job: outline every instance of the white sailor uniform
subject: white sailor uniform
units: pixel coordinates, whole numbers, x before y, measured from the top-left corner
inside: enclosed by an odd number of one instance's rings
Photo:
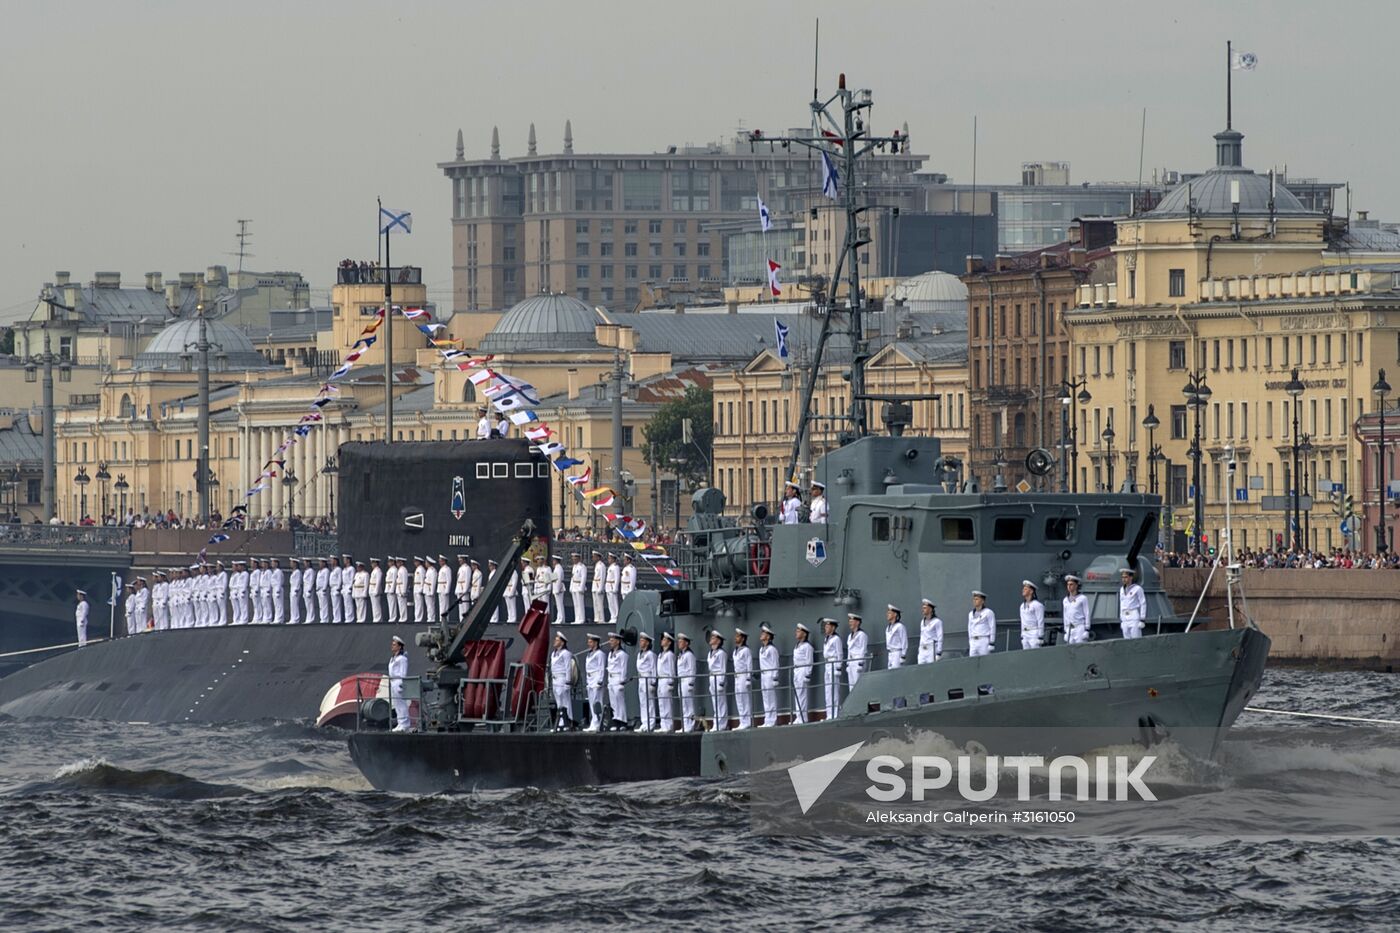
[[[87,632],[90,607],[85,597],[76,602],[75,615],[76,634],[79,647],[84,647],[87,642]]]
[[[574,719],[572,704],[572,683],[574,666],[572,654],[566,647],[552,650],[550,661],[551,687],[555,705],[558,711],[557,727],[562,729],[571,725]]]
[[[868,636],[862,628],[847,634],[846,643],[847,658],[846,667],[849,688],[854,688],[865,670],[868,663]]]
[[[988,654],[993,650],[993,641],[995,636],[996,622],[994,614],[990,608],[984,606],[981,610],[969,610],[967,627],[969,646],[968,657],[976,657]]]
[[[1041,647],[1044,639],[1044,605],[1037,599],[1033,598],[1028,601],[1023,601],[1019,609],[1021,632],[1021,643],[1023,649],[1032,649]]]
[[[1086,594],[1080,593],[1073,596],[1066,595],[1062,601],[1062,613],[1066,644],[1080,644],[1088,641],[1090,630],[1089,604]]]
[[[804,641],[795,645],[793,652],[793,671],[792,675],[793,693],[793,723],[803,723],[808,721],[810,685],[813,673],[814,647],[810,641]]]
[[[1122,637],[1130,639],[1142,637],[1147,608],[1144,591],[1136,582],[1119,588],[1120,622]]]
[[[739,729],[751,728],[753,724],[752,709],[752,677],[753,661],[752,652],[748,644],[734,646],[731,654],[734,676],[734,696]]]
[[[600,648],[589,649],[586,659],[586,683],[589,708],[590,722],[586,731],[599,732],[601,728],[605,678],[607,666],[607,657]]]
[[[728,655],[722,647],[710,650],[707,659],[708,688],[711,696],[714,726],[715,731],[726,731],[729,726],[729,718],[727,684],[728,676]]]
[[[638,684],[640,730],[646,732],[654,731],[656,724],[655,710],[657,694],[657,658],[655,652],[649,647],[644,650],[639,650],[636,661]]]
[[[628,721],[628,715],[626,699],[626,684],[629,671],[629,657],[625,648],[620,647],[609,652],[607,663],[608,686],[608,700],[614,723],[625,725]]]
[[[687,732],[695,731],[696,723],[696,702],[695,697],[696,675],[696,659],[693,651],[687,648],[677,653],[676,662],[676,671],[681,699],[682,717],[682,731]]]
[[[839,634],[833,633],[825,638],[823,649],[823,657],[825,661],[825,680],[824,685],[825,715],[828,720],[836,718],[839,714],[840,702],[840,672],[845,655],[843,642]]]
[[[409,704],[405,695],[404,682],[408,675],[408,659],[405,653],[401,652],[391,657],[388,667],[389,689],[396,722],[393,731],[399,732],[408,731],[410,725]]]
[[[676,657],[674,650],[664,649],[657,657],[657,679],[656,683],[658,719],[658,731],[669,732],[674,730],[673,707],[673,696],[675,691]]]
[[[891,624],[887,624],[885,635],[886,641],[887,669],[896,669],[903,666],[908,646],[907,630],[902,621],[897,621]]]

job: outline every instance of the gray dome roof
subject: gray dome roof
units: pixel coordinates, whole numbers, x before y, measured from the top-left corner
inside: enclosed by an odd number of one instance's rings
[[[133,362],[132,369],[139,371],[193,371],[195,367],[195,349],[199,336],[199,323],[197,319],[179,319],[159,331]],[[215,371],[234,371],[265,368],[270,365],[244,333],[221,321],[211,320],[206,322],[206,334],[210,347],[210,370]]]
[[[1237,182],[1239,189],[1239,211],[1241,215],[1268,215],[1272,184],[1267,176],[1258,174],[1242,166],[1242,133],[1228,129],[1215,135],[1218,162],[1211,170],[1174,188],[1148,215],[1156,217],[1186,216],[1194,211],[1195,215],[1232,215],[1234,206],[1231,187]],[[1274,211],[1278,214],[1313,214],[1282,185],[1277,185]]]
[[[968,299],[968,288],[959,278],[949,273],[935,270],[903,280],[894,287],[893,296],[896,300],[903,299],[905,308],[911,311],[950,311],[965,310]]]
[[[576,298],[558,294],[541,294],[523,300],[510,309],[482,340],[481,350],[491,352],[507,352],[533,350],[566,350],[596,348],[595,326],[606,321],[599,312]]]

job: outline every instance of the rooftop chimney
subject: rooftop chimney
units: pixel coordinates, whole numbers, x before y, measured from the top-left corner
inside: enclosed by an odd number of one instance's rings
[[[55,276],[54,285],[59,287],[68,285],[71,279],[71,275],[69,271],[56,271]]]
[[[537,154],[536,133],[534,124],[530,123],[527,145],[527,154],[532,156]]]
[[[564,151],[567,155],[573,153],[573,138],[572,133],[571,120],[566,119],[564,139]]]
[[[459,128],[457,132],[455,156],[458,161],[464,160],[464,144],[463,131]]]
[[[567,372],[567,391],[569,400],[576,400],[579,396],[579,384],[578,369],[570,368]]]
[[[498,127],[493,126],[491,142],[491,152],[490,156],[491,160],[500,160],[500,147]]]

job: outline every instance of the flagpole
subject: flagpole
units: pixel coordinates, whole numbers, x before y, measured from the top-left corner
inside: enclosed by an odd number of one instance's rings
[[[392,326],[394,322],[392,314],[392,281],[390,255],[390,242],[391,232],[387,227],[384,231],[384,247],[385,261],[383,269],[385,286],[384,353],[385,413],[385,443],[392,443],[394,438],[393,355]],[[381,212],[379,223],[383,226],[383,216]]]
[[[1232,51],[1232,41],[1227,39],[1227,131],[1232,129],[1232,72],[1233,68]]]

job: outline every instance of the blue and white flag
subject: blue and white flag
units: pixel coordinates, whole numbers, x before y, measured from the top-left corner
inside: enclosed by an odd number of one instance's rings
[[[388,209],[381,206],[379,210],[379,233],[384,234],[395,232],[411,233],[412,217],[411,212],[407,211]]]
[[[118,604],[117,602],[123,586],[122,577],[116,573],[111,573],[111,594],[107,604],[114,607]]]
[[[207,543],[211,545],[221,543],[230,540],[230,536],[228,534],[220,533],[216,533],[211,537]]]
[[[779,320],[774,318],[777,351],[779,358],[785,362],[789,359],[788,335],[789,328]]]
[[[839,173],[829,153],[822,152],[822,193],[832,199],[839,199]]]
[[[768,232],[772,227],[772,218],[768,207],[760,197],[758,200],[758,208],[761,227],[761,232]]]
[[[1231,56],[1231,70],[1253,71],[1257,66],[1257,57],[1254,53],[1248,52],[1232,51]]]

